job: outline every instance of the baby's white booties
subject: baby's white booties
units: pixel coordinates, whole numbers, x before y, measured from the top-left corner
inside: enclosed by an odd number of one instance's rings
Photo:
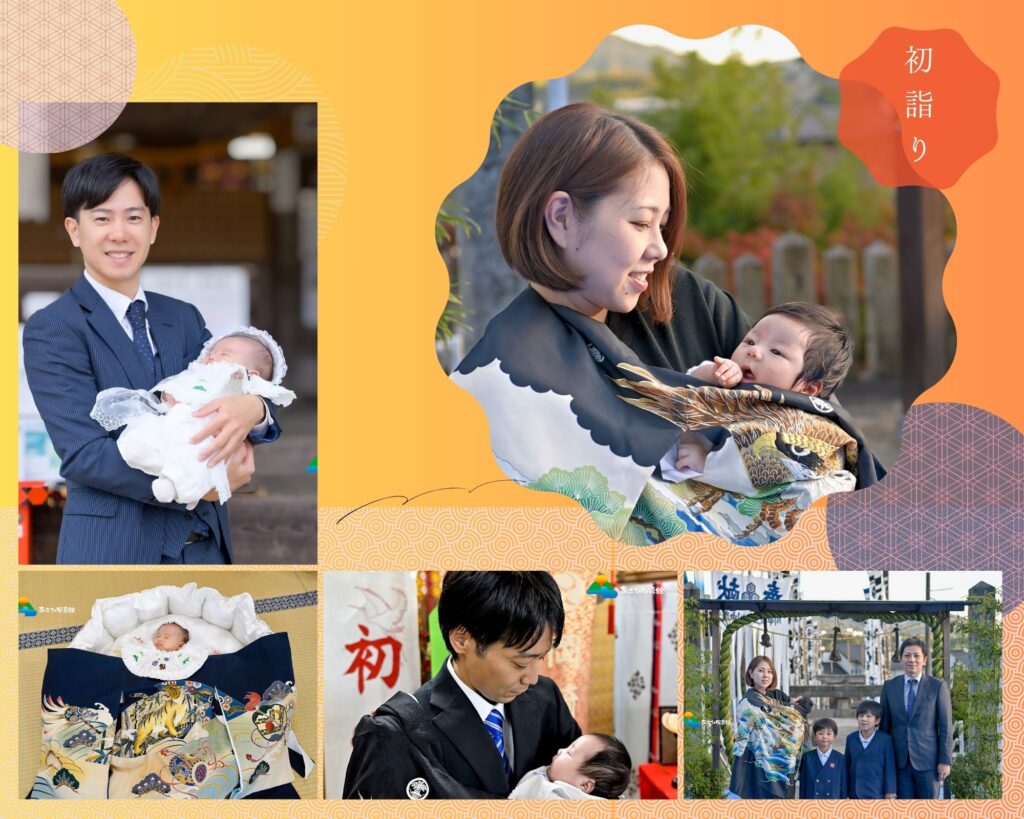
[[[172,481],[163,477],[155,479],[152,483],[152,489],[155,499],[161,502],[171,502],[175,500],[175,486]]]

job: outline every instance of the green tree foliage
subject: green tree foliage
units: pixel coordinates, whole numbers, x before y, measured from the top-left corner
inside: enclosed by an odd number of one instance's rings
[[[721,799],[728,782],[728,772],[725,767],[713,768],[710,750],[713,714],[712,675],[710,652],[700,650],[700,635],[705,628],[705,619],[697,606],[696,598],[685,600],[684,627],[685,644],[684,653],[684,688],[683,711],[679,724],[684,739],[683,790],[685,799]],[[701,727],[692,727],[683,721],[698,721]]]
[[[693,205],[688,220],[692,228],[710,236],[722,235],[727,229],[750,231],[761,223],[777,190],[786,189],[799,162],[789,106],[789,95],[777,64],[746,65],[735,55],[719,66],[708,63],[694,53],[687,53],[672,62],[657,57],[652,64],[654,94],[665,101],[664,108],[649,115],[649,121],[669,137],[683,158],[688,175],[689,198]]]
[[[449,197],[442,203],[435,220],[435,240],[439,250],[455,242],[457,234],[461,233],[466,237],[481,232],[480,226],[471,216],[465,206]],[[491,124],[491,139],[500,148],[502,128],[516,131],[526,130],[536,118],[535,112],[524,103],[510,96],[506,96],[495,111]],[[466,323],[467,311],[457,292],[457,286],[453,281],[448,300],[435,331],[435,341],[448,341],[457,329],[469,330],[473,329]]]
[[[439,249],[454,242],[457,234],[461,232],[467,237],[475,232],[480,233],[480,225],[470,218],[465,207],[448,197],[444,202],[438,212],[435,222],[435,240]],[[448,299],[435,331],[435,341],[447,341],[457,329],[470,329],[466,321],[466,310],[456,291],[456,285],[452,283]]]
[[[735,55],[720,65],[710,64],[693,52],[671,60],[659,57],[652,62],[651,92],[661,103],[646,119],[670,138],[681,155],[688,180],[688,224],[692,246],[728,255],[738,236],[766,229],[773,231],[798,230],[822,245],[832,241],[852,241],[860,245],[880,235],[891,238],[892,192],[874,182],[860,161],[839,144],[802,145],[797,136],[802,122],[823,116],[821,106],[833,89],[823,79],[821,93],[801,110],[794,105],[780,63],[745,64]]]
[[[966,752],[954,760],[948,782],[952,794],[959,799],[997,799],[1002,797],[999,744],[1001,723],[1001,664],[1002,630],[999,618],[1000,604],[998,597],[973,598],[975,617],[958,619],[954,625],[955,633],[969,648],[970,664],[959,664],[954,668],[952,692],[954,720],[963,720]]]

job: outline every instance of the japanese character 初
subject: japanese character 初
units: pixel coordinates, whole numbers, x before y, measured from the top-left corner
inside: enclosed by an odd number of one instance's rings
[[[400,665],[401,643],[390,636],[374,640],[367,639],[370,631],[360,623],[358,627],[364,638],[345,645],[345,649],[355,655],[350,666],[344,674],[357,673],[357,685],[359,693],[363,693],[365,681],[380,678],[389,688],[393,687],[399,675]],[[385,674],[381,673],[390,654],[390,670]]]
[[[905,53],[909,55],[905,63],[908,67],[908,72],[911,76],[916,73],[930,73],[932,62],[932,48],[925,48],[917,49],[912,44]]]

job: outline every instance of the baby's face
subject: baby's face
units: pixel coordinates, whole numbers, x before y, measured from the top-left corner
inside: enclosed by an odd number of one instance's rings
[[[580,773],[580,768],[596,754],[603,749],[603,743],[594,735],[583,734],[566,748],[560,749],[553,758],[548,768],[548,778],[552,781],[560,781],[565,782],[583,790],[588,790],[585,785],[590,779],[585,775]]]
[[[804,383],[799,377],[803,370],[804,358],[811,332],[805,326],[788,316],[773,314],[763,318],[753,326],[730,358],[742,367],[742,383],[756,383],[788,390],[803,391]]]
[[[180,649],[186,641],[185,636],[185,631],[179,626],[172,624],[165,624],[159,627],[153,639],[154,646],[159,650],[164,651],[174,651]]]
[[[252,376],[257,374],[257,364],[254,357],[254,350],[251,345],[260,343],[254,340],[237,336],[229,336],[220,340],[210,348],[204,360],[206,362],[222,362],[240,365],[246,368]]]

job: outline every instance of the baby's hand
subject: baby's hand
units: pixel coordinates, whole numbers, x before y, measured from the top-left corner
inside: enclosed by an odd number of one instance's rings
[[[739,384],[742,379],[742,370],[739,364],[729,359],[716,356],[714,359],[714,366],[711,378],[704,380],[710,380],[722,387],[730,388]]]
[[[707,453],[703,447],[698,443],[684,443],[680,442],[677,447],[677,452],[676,469],[681,471],[684,470],[690,470],[697,473],[702,473],[704,469]]]
[[[173,395],[167,392],[162,392],[162,398],[163,402],[170,406],[175,406],[178,402]]]

